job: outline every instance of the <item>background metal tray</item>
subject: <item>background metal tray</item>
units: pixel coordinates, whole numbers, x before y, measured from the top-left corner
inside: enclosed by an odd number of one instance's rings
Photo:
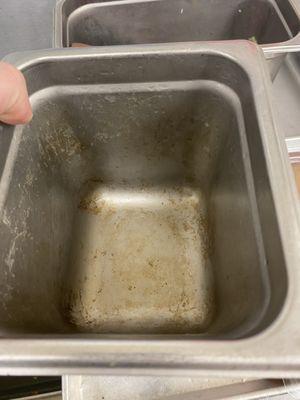
[[[221,379],[173,378],[164,377],[162,378],[138,377],[117,377],[69,376],[63,378],[63,392],[64,400],[83,400],[87,399],[92,400],[119,400],[122,393],[122,400],[153,400],[157,399],[162,400],[256,400],[261,399],[285,400],[300,399],[300,383],[285,382],[281,380],[239,380]]]
[[[269,62],[272,76],[274,77],[283,59],[282,55],[289,51],[295,51],[299,42],[300,12],[297,0],[232,0],[228,1],[218,0],[126,0],[117,1],[73,0],[58,0],[55,13],[55,22],[54,43],[56,47],[65,47],[77,42],[95,46],[193,41],[208,41],[240,39],[248,39],[259,43],[262,47]]]

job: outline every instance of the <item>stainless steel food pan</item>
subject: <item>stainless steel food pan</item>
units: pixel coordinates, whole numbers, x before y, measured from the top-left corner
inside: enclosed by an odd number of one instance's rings
[[[243,40],[236,44],[217,43],[209,45],[187,44],[126,47],[47,51],[10,57],[25,73],[35,116],[27,127],[1,127],[1,224],[0,233],[1,259],[0,314],[2,338],[0,342],[0,370],[31,373],[80,373],[84,371],[126,373],[218,373],[256,374],[260,371],[267,376],[300,375],[298,342],[299,273],[299,235],[297,195],[285,148],[274,127],[268,96],[269,81],[262,54],[256,45]]]
[[[281,380],[246,380],[194,378],[168,377],[127,377],[83,376],[63,376],[63,393],[58,392],[19,398],[19,400],[81,400],[85,399],[94,400],[102,400],[103,397],[108,400],[120,399],[120,393],[122,393],[122,399],[147,400],[151,399],[172,400],[249,400],[269,399],[276,400],[286,400],[299,399],[300,395],[299,383],[287,383]]]
[[[60,392],[56,392],[54,393],[44,394],[31,396],[29,397],[21,397],[23,398],[18,397],[12,400],[15,400],[52,400],[62,400],[63,398]]]
[[[281,380],[261,379],[263,380],[241,380],[196,378],[168,377],[122,377],[100,376],[65,376],[62,381],[63,387],[63,400],[101,400],[103,397],[108,400],[116,400],[120,398],[120,392],[123,400],[151,400],[155,399],[166,400],[270,400],[291,400],[300,398],[300,386],[299,382],[289,382]]]
[[[83,0],[58,0],[55,13],[55,34],[54,42],[56,47],[67,47],[76,42],[97,46],[192,41],[206,41],[244,39],[249,39],[258,43],[262,46],[270,65],[272,76],[274,76],[286,52],[299,50],[300,9],[298,0],[232,0],[228,1],[220,0],[125,0],[115,1]]]

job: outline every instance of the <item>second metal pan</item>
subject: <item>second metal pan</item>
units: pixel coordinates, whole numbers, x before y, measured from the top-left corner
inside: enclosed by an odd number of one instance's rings
[[[269,62],[272,76],[274,77],[286,52],[299,50],[299,4],[294,0],[229,0],[125,0],[114,1],[76,0],[59,0],[56,7],[55,18],[55,36],[54,41],[55,47],[66,47],[71,46],[75,43],[83,43],[94,46],[102,46],[155,43],[195,41],[205,41],[247,39],[260,44]]]

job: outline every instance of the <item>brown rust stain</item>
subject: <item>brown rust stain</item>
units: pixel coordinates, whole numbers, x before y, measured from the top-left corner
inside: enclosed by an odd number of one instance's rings
[[[292,165],[297,187],[299,195],[300,195],[300,163],[293,163]]]
[[[85,274],[89,279],[73,278],[71,294],[67,296],[66,315],[71,324],[76,325],[79,330],[97,332],[192,332],[203,329],[212,317],[214,302],[209,285],[202,294],[197,268],[206,269],[206,261],[211,253],[212,243],[210,235],[210,223],[198,200],[188,197],[184,191],[177,191],[177,198],[165,191],[164,199],[153,208],[142,207],[124,208],[102,198],[95,192],[83,198],[78,205],[79,209],[97,217],[98,223],[101,228],[101,236],[97,246],[78,268],[89,271]],[[201,258],[203,265],[197,265]],[[180,193],[187,198],[182,199]],[[197,252],[201,249],[201,257]]]
[[[101,209],[99,209],[99,206],[95,200],[93,199],[92,199],[85,198],[81,200],[78,206],[79,209],[89,212],[96,215],[100,213],[101,211]]]
[[[61,126],[52,130],[49,128],[41,134],[38,138],[38,143],[39,149],[41,156],[41,162],[44,166],[48,166],[48,165],[58,161],[61,162],[68,162],[73,156],[77,154],[81,154],[87,147],[79,138],[70,126]]]

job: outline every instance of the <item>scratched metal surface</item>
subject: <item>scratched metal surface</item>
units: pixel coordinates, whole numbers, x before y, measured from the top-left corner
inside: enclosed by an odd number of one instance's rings
[[[55,4],[55,0],[14,0],[4,1],[2,0],[0,4],[0,25],[1,29],[0,42],[0,58],[11,52],[27,50],[47,48],[52,46],[53,18],[53,9]],[[297,63],[295,63],[295,58],[290,58],[281,69],[274,83],[274,105],[278,112],[276,116],[278,124],[283,135],[287,137],[300,136],[300,115],[297,111],[297,105],[300,101],[299,78],[297,74]],[[175,387],[178,380],[175,376],[173,379]],[[174,392],[182,392],[182,390],[177,388]],[[287,398],[284,395],[282,399]],[[188,391],[187,387],[184,391]]]

